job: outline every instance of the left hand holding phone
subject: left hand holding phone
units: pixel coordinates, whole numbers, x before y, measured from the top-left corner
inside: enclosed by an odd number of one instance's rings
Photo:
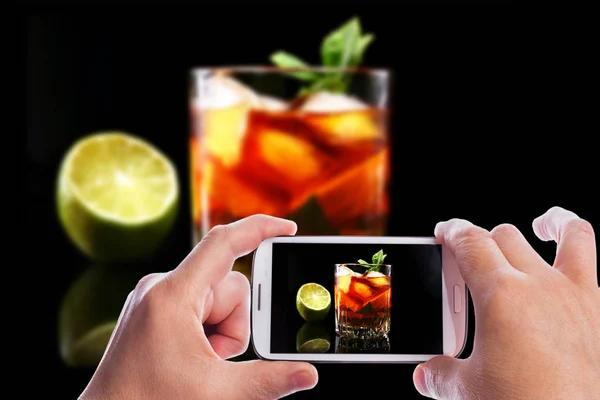
[[[250,287],[247,278],[240,273],[231,270],[234,260],[253,251],[264,239],[282,235],[294,235],[297,228],[294,222],[263,215],[255,215],[230,224],[213,228],[176,269],[167,273],[150,274],[142,279],[128,297],[102,360],[80,399],[152,399],[181,398],[274,399],[314,387],[318,379],[317,371],[311,364],[300,362],[271,362],[259,360],[231,362],[225,360],[243,353],[247,349],[250,333]]]

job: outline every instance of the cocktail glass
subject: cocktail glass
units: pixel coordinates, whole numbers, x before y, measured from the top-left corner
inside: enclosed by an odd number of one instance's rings
[[[319,67],[289,69],[274,67],[225,67],[221,68],[199,68],[191,70],[190,93],[191,132],[190,140],[192,213],[193,217],[193,244],[197,243],[212,227],[259,213],[288,218],[297,222],[300,234],[327,235],[385,235],[388,210],[389,157],[388,118],[389,72],[383,69],[346,69]],[[343,75],[348,88],[343,92],[320,91],[306,92],[301,81],[293,77],[299,74],[320,74],[326,77]],[[249,274],[250,257],[238,261],[234,268]]]
[[[370,271],[370,265],[358,264],[335,264],[335,286],[334,290],[335,312],[335,327],[337,335],[360,339],[367,339],[387,336],[390,330],[391,322],[391,274],[392,268],[390,264],[379,265],[378,271]]]

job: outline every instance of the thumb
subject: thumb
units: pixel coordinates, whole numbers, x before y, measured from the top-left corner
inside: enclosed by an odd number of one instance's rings
[[[459,379],[459,372],[462,367],[462,360],[457,359],[446,356],[439,356],[433,358],[425,363],[418,365],[413,374],[413,379],[416,389],[422,395],[434,399],[456,399],[460,398],[461,386]]]
[[[252,399],[260,400],[277,399],[281,398],[299,391],[311,389],[316,386],[318,379],[318,374],[316,369],[312,364],[301,362],[294,362],[251,360],[253,361],[237,362],[232,364],[235,369],[235,375],[229,376],[236,376],[235,385],[235,398]]]

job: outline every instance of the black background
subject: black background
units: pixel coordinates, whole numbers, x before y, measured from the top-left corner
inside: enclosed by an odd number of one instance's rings
[[[313,282],[324,286],[332,295],[332,304],[327,318],[318,324],[327,329],[331,336],[330,354],[335,352],[334,297],[334,282],[335,264],[356,263],[358,259],[371,260],[371,256],[381,249],[387,254],[384,263],[392,265],[391,279],[392,291],[391,329],[389,334],[390,354],[441,354],[443,350],[442,321],[442,311],[441,248],[435,245],[319,244],[285,243],[273,243],[273,251],[271,317],[271,353],[296,353],[296,335],[305,322],[296,310],[296,293],[303,284]]]
[[[487,228],[506,222],[514,223],[550,263],[556,246],[535,239],[530,221],[556,204],[570,209],[598,225],[597,154],[589,96],[588,53],[573,46],[587,35],[581,25],[569,40],[561,18],[550,18],[546,27],[528,19],[527,28],[517,22],[512,9],[495,7],[384,5],[371,2],[365,5],[304,5],[200,6],[177,14],[164,12],[163,6],[107,10],[99,8],[75,15],[47,13],[24,20],[22,60],[26,76],[26,185],[23,198],[16,198],[26,210],[16,218],[25,220],[25,264],[17,269],[30,295],[19,296],[27,323],[14,334],[27,339],[24,371],[47,385],[29,385],[28,390],[43,389],[64,398],[78,397],[94,371],[66,368],[57,354],[56,320],[61,298],[90,263],[73,249],[60,228],[54,212],[54,186],[59,160],[73,140],[96,130],[125,129],[152,141],[176,162],[183,183],[188,181],[188,155],[187,70],[193,66],[266,63],[268,54],[281,46],[316,63],[318,42],[328,30],[352,15],[360,15],[366,29],[378,35],[367,54],[366,65],[392,67],[396,76],[394,86],[391,213],[389,219],[390,235],[429,236],[438,221],[459,216]],[[386,383],[385,392],[401,398],[418,398],[412,384],[413,365],[364,366],[348,365],[319,365],[320,380],[317,388],[296,398],[348,397],[363,394],[357,385],[340,385],[340,377],[374,375]],[[190,249],[189,194],[184,184],[182,210],[173,236],[151,271],[161,271],[173,269]],[[474,321],[470,318],[470,337],[464,356],[471,352]]]

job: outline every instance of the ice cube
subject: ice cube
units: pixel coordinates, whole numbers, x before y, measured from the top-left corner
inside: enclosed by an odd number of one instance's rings
[[[289,108],[289,104],[283,100],[274,97],[262,95],[259,98],[259,108],[264,110],[271,111],[281,111],[285,110]]]
[[[384,308],[386,308],[390,307],[390,302],[391,298],[390,293],[389,291],[385,291],[380,294],[371,300],[371,304],[374,310],[378,311]]]
[[[374,271],[369,271],[366,275],[367,279],[368,278],[382,277],[386,275],[380,272]]]
[[[354,279],[351,285],[351,289],[360,297],[366,299],[370,298],[374,293],[374,292],[370,286],[364,283],[359,282],[355,280]]]
[[[363,275],[364,274],[354,271],[352,271],[352,275],[355,277],[362,277]]]
[[[319,139],[330,145],[337,146],[363,146],[365,141],[379,142],[383,137],[383,122],[381,111],[373,109],[358,99],[341,94],[333,94],[325,92],[315,94],[308,97],[303,104],[299,107],[301,111],[306,112],[305,123],[317,134]]]
[[[338,289],[344,293],[348,293],[351,279],[351,275],[347,274],[343,275],[336,275],[336,279],[335,284]]]
[[[196,104],[199,109],[213,109],[226,108],[243,104],[254,106],[258,106],[260,102],[259,96],[253,90],[232,78],[223,76],[215,76],[205,81],[201,81],[198,88],[198,96]]]
[[[263,132],[259,139],[260,147],[260,153],[264,162],[271,168],[277,172],[289,184],[290,182],[297,183],[305,182],[314,179],[319,176],[321,169],[321,164],[318,150],[313,144],[306,140],[282,131],[271,130]]]
[[[366,216],[375,216],[384,215],[387,211],[388,205],[387,198],[383,190],[388,176],[388,151],[384,150],[376,155],[357,165],[350,164],[349,169],[330,179],[321,187],[317,191],[317,197],[328,220],[339,227]]]
[[[212,213],[216,215],[231,215],[236,218],[242,218],[253,214],[264,213],[271,215],[283,215],[286,211],[286,204],[282,203],[277,197],[270,196],[266,193],[261,192],[255,185],[237,176],[229,169],[216,162],[209,162],[204,165],[201,178],[201,195],[206,195]]]
[[[228,167],[236,165],[240,159],[243,140],[246,134],[249,110],[259,103],[258,95],[241,83],[229,77],[215,76],[201,84],[198,90],[198,96],[195,113],[195,124],[207,152]]]
[[[367,109],[368,105],[356,98],[347,95],[328,92],[318,92],[307,97],[300,107],[300,110],[307,112],[317,112],[321,113],[328,112],[336,112],[353,111]]]
[[[336,275],[339,276],[352,275],[353,273],[353,271],[349,268],[345,266],[340,266],[337,270]]]
[[[345,307],[356,313],[357,312],[364,306],[365,302],[361,299],[348,295],[344,296],[343,296],[340,302],[340,307]]]
[[[383,275],[375,277],[369,279],[370,284],[373,286],[378,288],[378,290],[384,289],[390,285],[389,278]]]

